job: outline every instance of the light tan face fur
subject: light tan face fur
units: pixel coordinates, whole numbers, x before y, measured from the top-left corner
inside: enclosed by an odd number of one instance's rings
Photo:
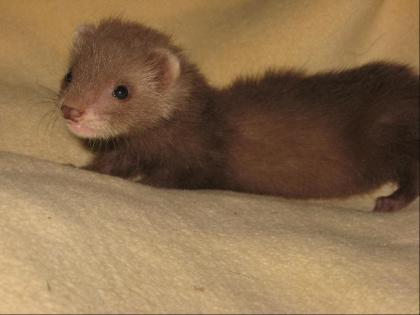
[[[182,93],[181,83],[179,78],[181,70],[180,56],[176,48],[172,46],[166,36],[148,28],[136,24],[123,22],[116,20],[105,20],[96,27],[91,25],[82,26],[78,29],[71,54],[69,69],[71,73],[71,81],[63,80],[60,92],[59,105],[61,109],[66,108],[74,113],[78,113],[77,118],[65,116],[68,128],[76,135],[83,138],[110,138],[129,133],[134,131],[138,132],[152,127],[162,120],[169,119],[176,107],[176,94]],[[117,86],[125,86],[128,91],[128,97],[119,100],[113,93]]]

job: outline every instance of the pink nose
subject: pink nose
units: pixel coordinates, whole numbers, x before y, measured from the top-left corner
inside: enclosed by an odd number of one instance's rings
[[[63,115],[64,118],[72,121],[77,122],[81,116],[82,116],[83,112],[71,107],[65,106],[67,105],[62,105],[61,108]]]

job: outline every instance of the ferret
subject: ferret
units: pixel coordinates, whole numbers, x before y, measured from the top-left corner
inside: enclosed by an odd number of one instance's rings
[[[142,183],[159,187],[186,189],[219,189],[303,199],[344,197],[369,192],[388,182],[395,182],[399,188],[390,195],[376,198],[374,211],[394,211],[405,207],[419,196],[419,76],[407,66],[388,62],[375,62],[349,69],[323,72],[309,75],[302,71],[286,70],[270,70],[258,77],[240,77],[224,88],[213,88],[196,67],[171,40],[166,34],[138,23],[109,18],[96,25],[84,25],[78,28],[71,52],[69,68],[62,81],[58,104],[69,130],[78,137],[85,139],[98,139],[108,144],[95,151],[95,157],[85,169],[125,178],[135,178]]]

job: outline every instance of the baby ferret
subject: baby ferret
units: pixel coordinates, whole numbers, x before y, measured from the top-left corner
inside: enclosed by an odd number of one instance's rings
[[[225,88],[219,89],[210,86],[199,71],[171,41],[167,35],[140,24],[114,19],[105,19],[97,25],[86,25],[79,28],[72,49],[69,70],[63,80],[60,92],[59,104],[70,131],[83,139],[101,139],[109,144],[96,151],[94,160],[85,168],[98,172],[126,178],[140,178],[139,182],[160,187],[191,189],[222,189],[295,198],[320,198],[341,197],[368,192],[387,182],[396,182],[399,188],[391,195],[377,198],[374,211],[390,211],[404,208],[419,195],[419,76],[404,65],[380,62],[370,63],[353,69],[318,73],[311,76],[299,71],[283,71],[271,70],[259,77],[239,78]]]

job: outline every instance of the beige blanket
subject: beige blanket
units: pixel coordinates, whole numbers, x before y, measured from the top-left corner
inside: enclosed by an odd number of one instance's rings
[[[419,68],[419,1],[85,1],[19,1],[1,0],[0,5],[0,211],[0,313],[128,313],[263,313],[419,313],[419,201],[398,213],[382,214],[370,212],[375,196],[392,188],[342,201],[295,201],[272,197],[216,191],[187,191],[158,189],[61,165],[59,163],[85,164],[91,156],[66,129],[54,110],[53,93],[65,71],[68,48],[76,25],[113,14],[119,14],[171,33],[214,84],[223,85],[239,74],[257,73],[269,66],[303,67],[311,71],[359,64],[370,60],[387,59],[408,63]]]

